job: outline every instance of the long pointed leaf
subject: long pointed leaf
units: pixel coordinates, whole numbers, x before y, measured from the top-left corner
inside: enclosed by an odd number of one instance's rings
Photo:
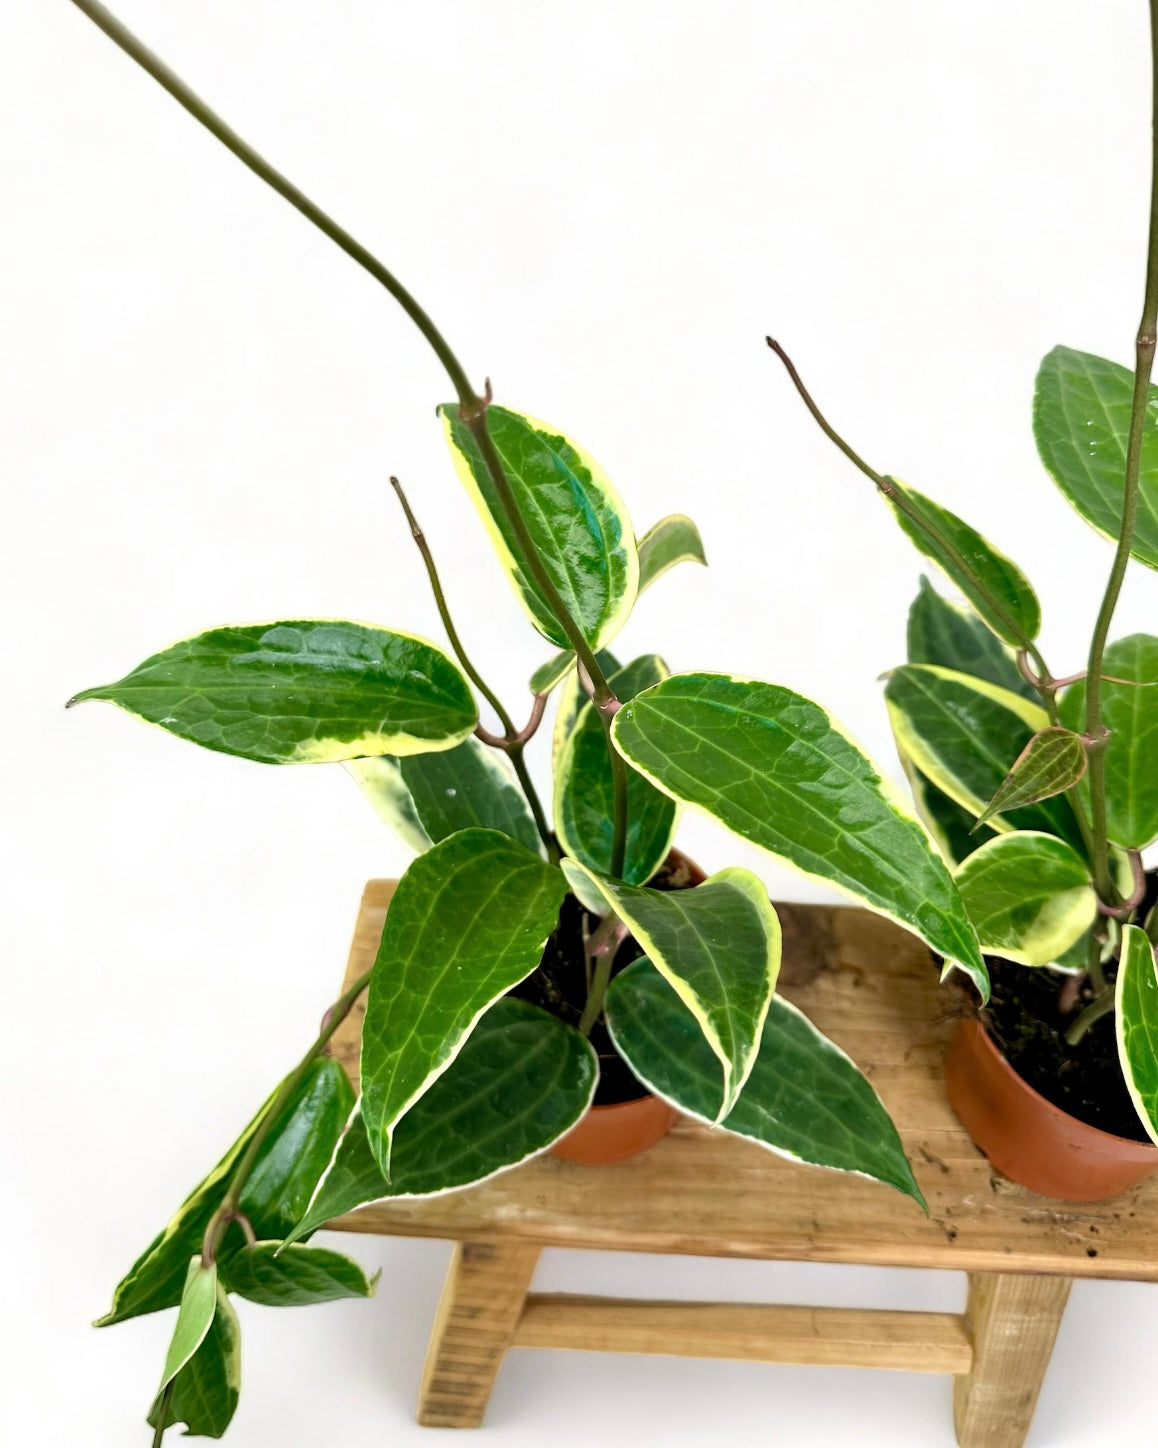
[[[232,1421],[240,1395],[240,1334],[238,1322],[227,1294],[218,1282],[214,1315],[208,1330],[196,1352],[175,1376],[171,1397],[165,1410],[165,1427],[184,1422],[187,1436],[222,1437]],[[163,1394],[159,1394],[148,1416],[148,1424],[156,1428],[164,1402]]]
[[[479,716],[470,688],[456,665],[435,645],[406,634],[340,621],[292,621],[215,629],[180,642],[146,660],[118,683],[81,691],[71,703],[102,699],[205,748],[264,763],[279,764],[331,762],[384,753],[403,754],[451,748],[474,730]]]
[[[919,516],[919,523],[890,503],[899,524],[921,552],[936,564],[963,593],[987,624],[1005,643],[1020,647],[1037,636],[1041,622],[1040,603],[1024,574],[1013,562],[955,514],[906,485],[890,479],[891,485]],[[948,539],[957,558],[939,540]],[[964,559],[970,568],[963,569],[957,559]]]
[[[316,1060],[266,1136],[242,1194],[240,1207],[260,1236],[283,1237],[301,1217],[339,1138],[355,1098],[343,1068],[330,1057]],[[194,1188],[165,1229],[154,1238],[117,1286],[110,1311],[95,1324],[105,1326],[178,1304],[190,1259],[200,1248],[207,1223],[224,1195],[228,1178],[267,1108],[268,1100],[211,1172]],[[239,1239],[240,1235],[228,1237],[217,1258],[224,1264]]]
[[[722,1128],[752,1140],[789,1159],[866,1175],[897,1188],[925,1206],[894,1126],[870,1083],[841,1049],[821,1034],[797,1008],[776,997],[768,1014],[755,1066],[734,1108],[723,1118]],[[613,1040],[640,1080],[683,1112],[713,1123],[720,1114],[722,1094],[718,1065],[693,1016],[647,959],[635,963],[612,980],[607,999],[607,1018]]]
[[[731,1111],[754,1065],[780,966],[781,926],[763,884],[752,872],[732,866],[714,874],[693,890],[663,891],[641,889],[588,870],[584,871],[645,951],[650,960],[692,1014],[721,1065],[723,1084],[720,1117]]]
[[[546,423],[494,405],[487,412],[488,431],[539,556],[563,600],[590,646],[597,649],[609,642],[629,616],[638,590],[639,564],[633,529],[623,502],[596,461]],[[532,622],[545,637],[561,647],[569,641],[530,573],[477,446],[454,404],[439,409],[458,475],[477,506],[498,553]]]
[[[1036,379],[1033,412],[1034,435],[1043,464],[1064,496],[1096,531],[1116,542],[1120,529],[1134,378],[1131,370],[1101,357],[1059,346],[1044,357]],[[1137,517],[1132,551],[1133,556],[1153,569],[1158,567],[1158,388],[1151,385],[1143,436]]]
[[[738,834],[810,877],[834,886],[921,936],[934,950],[966,969],[985,993],[986,975],[977,940],[948,871],[896,788],[821,707],[781,686],[710,674],[677,675],[634,698],[614,716],[614,740],[631,764],[673,797],[706,811]]]
[[[449,837],[415,860],[402,878],[392,901],[371,977],[362,1042],[361,1073],[365,1119],[382,1171],[389,1177],[392,1136],[398,1122],[452,1061],[490,1004],[536,969],[567,890],[562,873],[508,838],[492,830],[469,829]]]
[[[304,1217],[291,1236],[290,1241],[312,1232],[335,1217],[371,1201],[387,1198],[432,1195],[470,1185],[509,1169],[542,1152],[574,1126],[589,1107],[598,1079],[597,1061],[591,1045],[574,1028],[528,1002],[504,996],[487,1011],[453,1063],[399,1122],[395,1132],[389,1182],[382,1174],[358,1106]]]
[[[377,1277],[367,1278],[360,1265],[344,1255],[327,1249],[295,1244],[286,1246],[276,1240],[249,1244],[233,1257],[224,1274],[227,1288],[250,1301],[269,1306],[298,1306],[354,1298],[368,1298],[374,1294]]]

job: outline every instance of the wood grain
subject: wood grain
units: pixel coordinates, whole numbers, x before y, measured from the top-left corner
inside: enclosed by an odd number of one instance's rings
[[[960,1448],[1023,1448],[1070,1290],[1070,1280],[1056,1277],[1032,1277],[1004,1274],[971,1274],[966,1315],[974,1340],[974,1365],[967,1375],[956,1377],[954,1384],[954,1419]]]
[[[810,1365],[869,1367],[961,1375],[970,1371],[973,1355],[971,1339],[963,1318],[959,1314],[812,1307],[629,1300],[581,1296],[530,1295],[513,1337],[513,1347],[625,1352]]]
[[[750,1143],[687,1121],[645,1154],[614,1166],[585,1167],[544,1156],[479,1186],[433,1199],[376,1203],[337,1220],[343,1230],[449,1238],[508,1238],[554,1246],[898,1266],[1158,1281],[1158,1182],[1152,1180],[1109,1202],[1078,1207],[1038,1197],[995,1173],[958,1124],[944,1092],[943,1060],[952,1025],[934,966],[921,942],[882,918],[853,908],[776,905],[785,930],[782,991],[867,1072],[896,1122],[931,1210],[927,1219],[911,1200],[878,1183],[789,1163]],[[350,960],[349,980],[372,963],[393,885],[377,880],[367,886]],[[356,1010],[335,1038],[335,1052],[355,1077],[361,1012]]]
[[[537,1247],[511,1242],[471,1241],[457,1243],[439,1304],[420,1387],[418,1421],[422,1426],[467,1428],[480,1426],[496,1379],[520,1317],[540,1253]]]

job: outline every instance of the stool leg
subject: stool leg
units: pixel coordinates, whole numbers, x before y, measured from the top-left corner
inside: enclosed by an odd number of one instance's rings
[[[966,1314],[975,1344],[972,1372],[954,1378],[954,1414],[957,1437],[961,1448],[1023,1448],[1071,1286],[1071,1279],[1038,1275],[970,1273]]]
[[[523,1308],[541,1249],[518,1242],[476,1240],[457,1243],[438,1307],[420,1387],[418,1421],[422,1426],[472,1428],[480,1426],[496,1379]]]

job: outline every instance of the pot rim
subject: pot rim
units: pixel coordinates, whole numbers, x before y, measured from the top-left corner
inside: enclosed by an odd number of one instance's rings
[[[992,1037],[988,1029],[980,1019],[973,1018],[960,1021],[961,1028],[971,1028],[980,1035],[983,1046],[995,1059],[1000,1068],[1014,1079],[1018,1086],[1034,1100],[1046,1115],[1068,1122],[1074,1123],[1081,1129],[1118,1146],[1137,1152],[1139,1156],[1158,1156],[1158,1146],[1154,1142],[1123,1137],[1093,1125],[1059,1107],[1044,1096],[1018,1073]]]

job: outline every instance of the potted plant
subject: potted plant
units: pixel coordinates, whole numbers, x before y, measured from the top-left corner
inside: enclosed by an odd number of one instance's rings
[[[1158,637],[1139,633],[1110,642],[1114,613],[1130,560],[1158,570],[1158,391],[1151,384],[1158,316],[1158,139],[1155,135],[1145,298],[1133,367],[1058,345],[1040,363],[1033,395],[1033,436],[1046,471],[1078,515],[1116,546],[1081,671],[1058,677],[1047,664],[1040,648],[1041,604],[1023,571],[961,518],[864,461],[824,418],[782,346],[768,339],[820,428],[875,486],[912,542],[963,593],[965,604],[950,602],[923,579],[908,618],[907,662],[888,674],[884,694],[897,746],[920,813],[952,870],[994,977],[991,1000],[973,990],[947,1063],[950,1099],[975,1141],[1001,1171],[1031,1189],[1072,1201],[1103,1200],[1158,1168],[1158,985],[1153,947],[1158,938],[1158,886],[1141,853],[1158,839]],[[1158,0],[1151,0],[1155,95],[1158,116]]]
[[[988,992],[980,944],[950,871],[895,787],[821,707],[784,686],[710,673],[674,674],[653,654],[621,664],[608,650],[639,592],[680,561],[704,561],[696,526],[676,514],[638,538],[620,497],[590,456],[557,430],[480,395],[427,313],[379,261],[251,149],[96,0],[74,2],[251,170],[336,243],[398,301],[442,362],[456,397],[439,411],[454,465],[475,501],[524,611],[557,653],[532,678],[527,721],[520,725],[484,681],[454,625],[429,544],[398,482],[394,486],[427,571],[451,651],[399,630],[335,620],[295,620],[212,629],[157,652],[115,683],[82,691],[74,700],[104,700],[200,746],[271,765],[344,763],[382,816],[418,851],[395,893],[373,969],[330,1007],[309,1049],[125,1275],[102,1324],[176,1306],[176,1325],[149,1418],[157,1443],[171,1424],[219,1437],[230,1422],[239,1394],[239,1332],[233,1297],[286,1306],[369,1294],[373,1285],[349,1258],[305,1243],[330,1217],[370,1200],[459,1189],[549,1149],[587,1161],[638,1149],[667,1127],[673,1107],[797,1160],[869,1175],[924,1203],[887,1112],[854,1064],[774,991],[780,956],[780,926],[763,885],[750,871],[728,867],[706,878],[670,846],[681,806],[702,809],[768,853],[900,923]],[[358,1100],[325,1044],[363,992],[368,990]],[[553,695],[553,825],[525,763]],[[478,695],[498,724],[479,722]]]

